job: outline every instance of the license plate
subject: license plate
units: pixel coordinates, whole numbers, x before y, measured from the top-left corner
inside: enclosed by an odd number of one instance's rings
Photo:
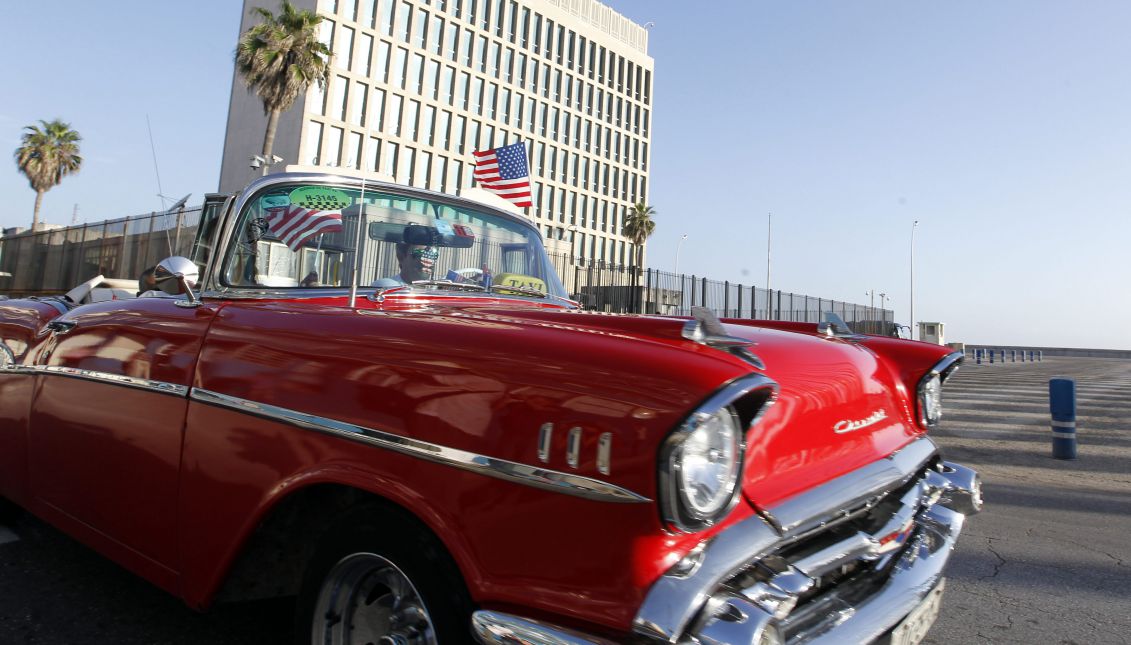
[[[938,617],[945,580],[941,580],[936,587],[932,589],[918,606],[898,625],[893,629],[890,641],[891,645],[916,645],[924,639],[928,631]]]

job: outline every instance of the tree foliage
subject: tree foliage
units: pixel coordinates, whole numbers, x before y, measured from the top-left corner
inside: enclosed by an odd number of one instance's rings
[[[323,18],[310,10],[298,10],[287,0],[283,0],[278,15],[259,7],[252,9],[262,20],[244,32],[239,39],[235,54],[236,67],[248,88],[256,93],[262,102],[268,121],[263,147],[263,156],[270,157],[279,115],[293,105],[296,100],[313,82],[324,88],[329,78],[331,51],[327,45],[319,41],[318,26]]]
[[[624,235],[630,239],[638,246],[643,245],[654,232],[656,224],[652,218],[656,213],[654,208],[639,202],[630,208],[624,223]]]
[[[39,214],[44,193],[60,183],[63,177],[80,171],[83,160],[80,154],[79,143],[82,137],[66,123],[58,119],[49,122],[41,120],[39,126],[31,125],[25,127],[20,146],[15,150],[14,157],[18,168],[27,178],[31,187],[36,193],[32,224],[33,231],[39,227]]]

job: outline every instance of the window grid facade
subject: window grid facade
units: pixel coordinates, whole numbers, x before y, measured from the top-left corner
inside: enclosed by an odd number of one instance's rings
[[[305,105],[298,161],[303,164],[361,167],[391,175],[397,182],[450,194],[472,185],[473,151],[525,140],[528,149],[534,206],[528,212],[547,238],[562,241],[548,248],[568,252],[580,259],[632,265],[636,253],[621,231],[626,211],[639,201],[646,203],[650,134],[652,60],[642,51],[553,6],[554,0],[537,4],[506,0],[318,0],[322,39],[335,54],[329,88],[311,87]],[[590,0],[595,15],[612,11]]]

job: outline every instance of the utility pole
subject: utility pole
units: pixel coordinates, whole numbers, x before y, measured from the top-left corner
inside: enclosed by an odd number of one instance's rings
[[[916,325],[914,311],[915,300],[914,299],[914,247],[915,233],[919,220],[914,220],[911,237],[910,252],[910,339],[915,340]]]
[[[767,274],[766,287],[768,298],[771,287],[771,250],[772,228],[772,211],[768,215],[767,249]]]

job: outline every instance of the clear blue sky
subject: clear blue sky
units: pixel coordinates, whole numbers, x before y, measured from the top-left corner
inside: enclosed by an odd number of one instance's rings
[[[680,271],[765,286],[766,212],[773,212],[773,287],[867,304],[869,290],[888,293],[899,320],[908,319],[910,237],[916,218],[916,319],[946,321],[950,341],[1131,349],[1131,252],[1131,3],[1120,0],[1080,2],[1064,0],[957,0],[949,2],[787,1],[741,0],[705,3],[610,0],[608,4],[639,23],[652,22],[650,53],[656,60],[651,192],[659,226],[649,245],[649,265],[671,271],[681,234]],[[0,215],[2,226],[28,225],[35,196],[10,160],[22,127],[39,119],[63,118],[84,135],[85,169],[46,194],[45,220],[69,224],[77,202],[80,220],[96,221],[160,208],[146,119],[152,122],[163,191],[172,198],[193,192],[192,204],[217,185],[240,9],[238,0],[151,1],[19,3],[7,9],[14,27],[0,44],[10,75],[0,115],[0,137],[9,159],[0,179],[7,206]]]

